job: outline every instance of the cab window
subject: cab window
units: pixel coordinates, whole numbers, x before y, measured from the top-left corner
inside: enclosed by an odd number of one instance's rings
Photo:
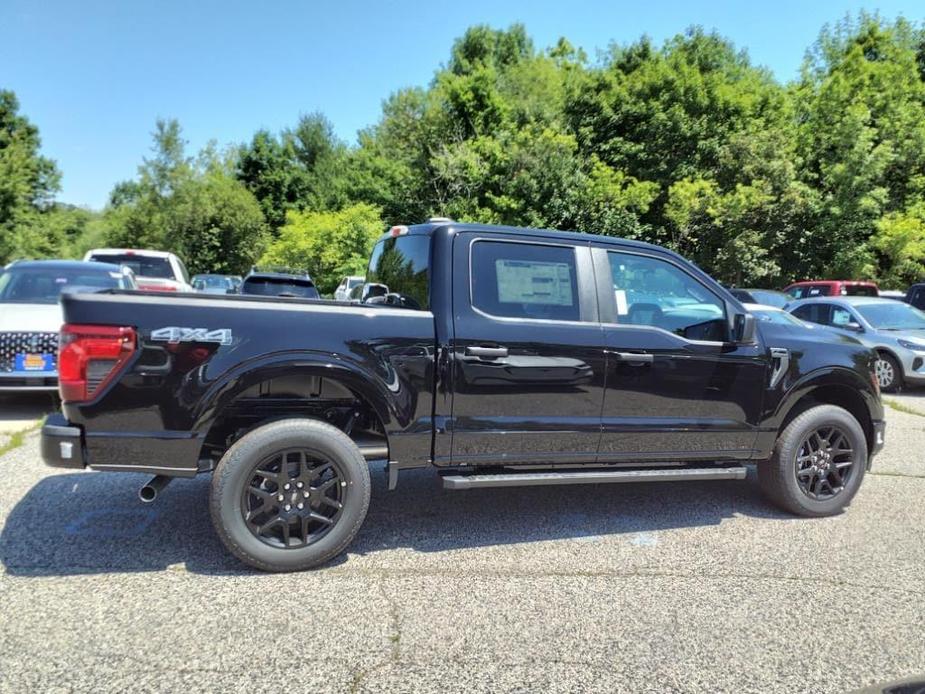
[[[472,246],[471,286],[473,307],[493,316],[514,318],[571,321],[581,321],[574,247],[562,246],[486,241],[476,241]]]
[[[365,281],[371,285],[378,285],[376,294],[385,295],[398,306],[419,310],[429,308],[430,237],[423,235],[406,235],[381,239],[376,245],[371,256]]]
[[[711,341],[724,341],[728,339],[728,326],[724,302],[704,285],[672,263],[649,256],[617,252],[608,252],[618,323],[656,327],[692,340]]]

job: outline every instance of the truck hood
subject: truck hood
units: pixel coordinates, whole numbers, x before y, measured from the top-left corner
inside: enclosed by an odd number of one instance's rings
[[[0,306],[0,332],[58,332],[63,321],[62,312],[60,304],[5,303]]]

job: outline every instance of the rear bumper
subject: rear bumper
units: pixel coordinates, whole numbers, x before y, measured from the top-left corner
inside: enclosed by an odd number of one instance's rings
[[[61,413],[54,413],[47,417],[42,427],[40,445],[42,458],[48,466],[75,469],[83,469],[86,465],[86,457],[82,431],[79,427],[71,425]]]

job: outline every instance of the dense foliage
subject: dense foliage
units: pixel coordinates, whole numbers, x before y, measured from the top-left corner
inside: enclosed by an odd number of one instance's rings
[[[58,177],[53,163],[39,155],[37,130],[20,114],[13,94],[0,91],[0,256],[74,254],[94,243],[165,248],[179,252],[194,271],[241,272],[254,262],[293,265],[310,270],[323,292],[331,292],[341,275],[361,272],[372,240],[389,224],[415,222],[436,214],[461,220],[570,229],[649,240],[679,250],[724,282],[771,286],[806,277],[872,277],[891,287],[925,278],[925,28],[864,14],[823,29],[795,82],[782,85],[726,39],[695,27],[657,47],[646,39],[612,48],[596,62],[562,38],[553,48],[538,51],[521,25],[502,31],[477,25],[454,43],[447,62],[427,86],[402,89],[385,100],[381,118],[351,145],[339,141],[323,114],[308,115],[280,134],[259,130],[250,141],[220,155],[211,146],[194,158],[187,156],[178,123],[158,122],[153,157],[144,161],[135,180],[116,185],[107,208],[100,214],[53,204]]]

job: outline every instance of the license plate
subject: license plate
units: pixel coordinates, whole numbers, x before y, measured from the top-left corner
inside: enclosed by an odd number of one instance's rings
[[[16,354],[14,368],[18,371],[54,371],[54,354]]]

